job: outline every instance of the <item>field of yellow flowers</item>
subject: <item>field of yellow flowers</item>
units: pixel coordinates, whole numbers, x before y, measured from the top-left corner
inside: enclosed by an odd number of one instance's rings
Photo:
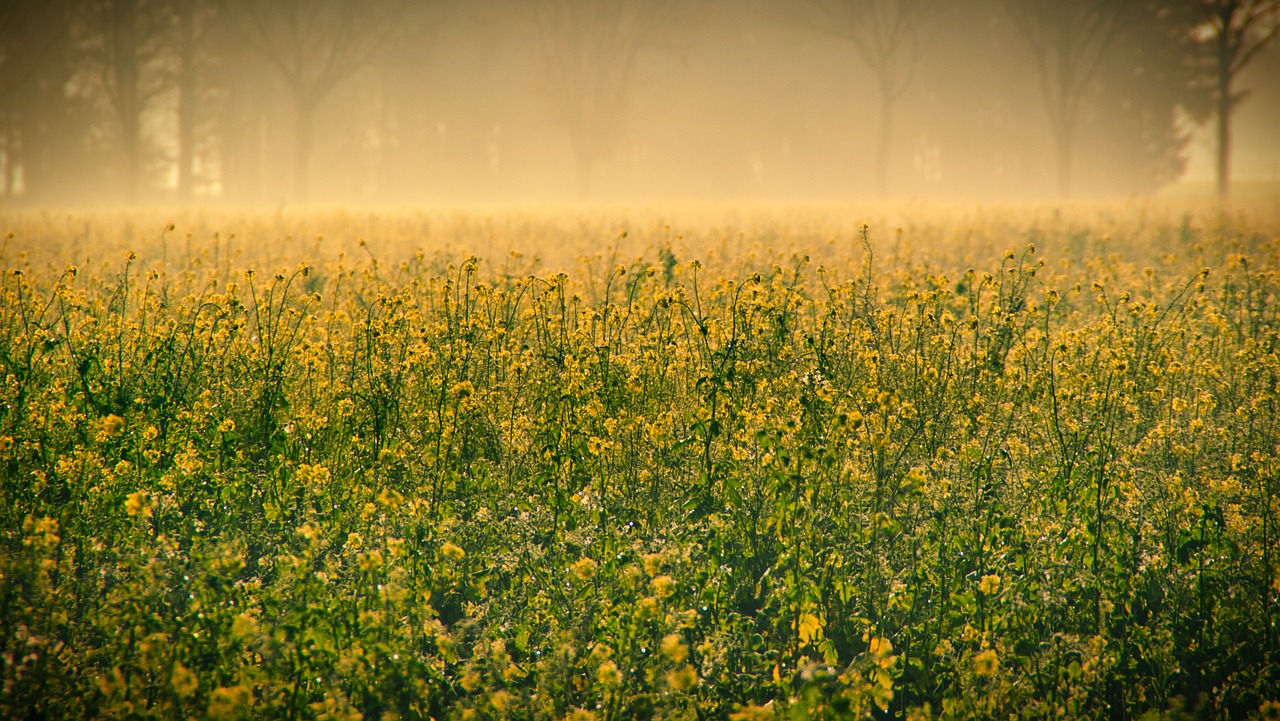
[[[421,719],[1280,718],[1280,214],[1276,208],[1175,210],[1133,205],[851,212],[825,208],[261,213],[4,214],[0,250],[0,718]]]

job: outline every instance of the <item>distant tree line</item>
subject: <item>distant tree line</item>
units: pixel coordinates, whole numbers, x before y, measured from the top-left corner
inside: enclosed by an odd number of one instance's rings
[[[419,111],[435,92],[421,70],[452,62],[443,48],[460,32],[515,39],[526,58],[527,89],[542,104],[543,118],[569,142],[579,195],[590,195],[594,169],[620,147],[645,55],[684,53],[697,63],[701,34],[728,15],[752,12],[848,42],[875,84],[865,90],[879,120],[872,170],[878,192],[892,194],[889,171],[904,95],[947,68],[921,59],[940,46],[950,53],[999,53],[1006,63],[1030,62],[1039,87],[1011,90],[1027,104],[1016,115],[1042,118],[1052,139],[1057,192],[1068,196],[1074,189],[1082,125],[1089,113],[1110,113],[1153,187],[1181,174],[1186,135],[1177,114],[1199,122],[1217,118],[1219,193],[1230,192],[1231,117],[1247,97],[1239,75],[1280,32],[1280,0],[790,0],[344,0],[0,0],[0,198],[56,203],[101,198],[121,202],[279,197],[302,202],[312,197],[317,114],[341,97],[341,106],[322,121],[340,126],[353,177],[371,193],[406,182],[405,174],[431,172],[433,163],[448,155],[446,128]],[[474,88],[472,98],[507,90]],[[994,42],[1005,35],[1021,44]]]

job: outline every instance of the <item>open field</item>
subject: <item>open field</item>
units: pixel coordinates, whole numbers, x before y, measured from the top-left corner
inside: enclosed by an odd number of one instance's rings
[[[1272,201],[1234,210],[1149,205],[833,208],[246,213],[216,211],[0,214],[0,464],[0,718],[554,719],[711,718],[1280,718],[1280,208]]]

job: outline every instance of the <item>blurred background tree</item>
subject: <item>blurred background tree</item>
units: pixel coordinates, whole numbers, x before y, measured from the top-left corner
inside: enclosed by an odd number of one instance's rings
[[[1231,132],[1231,117],[1250,91],[1237,88],[1240,73],[1280,34],[1280,0],[1200,0],[1194,4],[1200,12],[1199,23],[1192,30],[1193,36],[1204,45],[1208,52],[1216,104],[1217,138],[1217,191],[1222,198],[1230,194],[1232,137]]]
[[[568,135],[575,162],[575,173],[578,197],[584,199],[590,197],[592,173],[600,161],[616,151],[627,129],[628,103],[638,78],[640,56],[646,52],[679,50],[689,42],[688,30],[704,16],[708,4],[692,0],[516,0],[502,8],[518,19],[520,33],[529,45],[533,87],[556,125]]]
[[[810,20],[815,26],[850,43],[860,61],[871,71],[878,94],[879,121],[874,170],[877,191],[881,196],[889,193],[888,171],[896,109],[903,95],[910,87],[920,66],[922,53],[948,12],[947,4],[918,0],[808,0],[812,13]]]

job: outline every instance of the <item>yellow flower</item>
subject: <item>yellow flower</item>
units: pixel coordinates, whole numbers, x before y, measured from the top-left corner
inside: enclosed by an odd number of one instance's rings
[[[1269,701],[1263,703],[1259,709],[1259,718],[1265,721],[1280,721],[1280,701]]]
[[[249,689],[243,686],[234,686],[232,687],[219,687],[210,694],[208,713],[212,718],[234,718],[242,714],[251,703],[251,695]]]
[[[641,615],[653,615],[657,613],[658,607],[658,602],[656,598],[651,596],[647,596],[638,600],[638,610]]]
[[[125,506],[129,516],[134,517],[139,516],[146,517],[150,516],[152,505],[149,500],[148,495],[145,491],[140,490],[128,495]]]
[[[386,489],[381,492],[377,498],[381,504],[393,510],[397,508],[403,503],[404,499],[403,495],[392,489]]]
[[[975,673],[981,676],[989,676],[994,675],[998,667],[999,661],[997,653],[994,649],[988,649],[977,654],[973,659],[974,669]]]
[[[662,640],[661,645],[662,653],[676,663],[681,663],[687,658],[689,650],[687,646],[683,643],[683,637],[679,634],[674,633],[666,635]]]
[[[753,705],[743,707],[740,711],[734,712],[729,714],[730,721],[770,721],[775,718],[772,700],[765,704],[757,706]]]
[[[881,637],[875,637],[870,640],[869,646],[869,650],[873,655],[880,656],[891,654],[893,650],[893,646],[889,639]]]
[[[661,572],[662,562],[662,554],[658,553],[644,554],[642,561],[645,572],[652,576],[656,576]]]
[[[372,570],[381,566],[383,562],[383,557],[380,551],[376,550],[372,550],[367,553],[362,553],[357,556],[359,567],[363,570]]]
[[[651,586],[655,594],[659,597],[665,598],[673,594],[676,588],[676,582],[672,577],[665,575],[652,578]]]
[[[497,690],[490,695],[489,702],[499,714],[505,715],[509,708],[511,703],[511,694],[504,690]]]
[[[472,667],[466,668],[466,670],[459,684],[469,693],[474,693],[480,686],[482,679],[480,673]]]
[[[181,698],[187,698],[193,695],[198,687],[198,680],[195,674],[179,662],[175,663],[171,679],[172,686],[176,694]]]
[[[667,683],[673,689],[679,692],[689,691],[698,681],[698,676],[694,668],[690,665],[686,665],[667,674]]]
[[[1000,575],[990,574],[982,577],[979,584],[979,590],[985,595],[992,595],[998,592],[1001,586],[1002,580]]]
[[[123,418],[114,414],[110,414],[103,419],[102,424],[102,431],[105,436],[109,438],[113,438],[119,436],[123,431],[125,426],[125,422]]]
[[[585,582],[591,579],[595,574],[599,564],[595,560],[588,558],[583,558],[572,564],[570,571],[580,580]]]
[[[386,542],[387,548],[391,555],[398,557],[404,555],[404,543],[403,539],[393,537],[389,537]]]
[[[609,687],[616,687],[621,681],[622,675],[615,662],[611,660],[606,660],[597,668],[597,678],[600,684]]]
[[[458,561],[464,558],[466,554],[462,548],[451,542],[446,541],[441,547],[441,553],[447,558],[454,561]]]

